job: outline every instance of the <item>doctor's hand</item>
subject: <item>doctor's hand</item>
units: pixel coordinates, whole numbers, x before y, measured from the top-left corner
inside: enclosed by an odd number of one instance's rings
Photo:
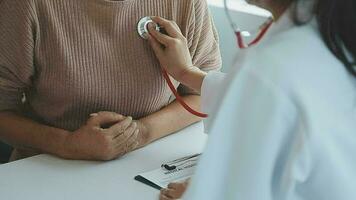
[[[139,144],[137,140],[139,134],[139,130],[136,122],[133,121],[131,117],[127,117],[111,112],[101,112],[92,114],[86,124],[76,131],[66,137],[64,144],[64,151],[62,157],[69,159],[84,160],[99,160],[106,161],[115,159],[137,148]]]
[[[182,197],[186,190],[189,184],[189,180],[186,181],[182,183],[170,183],[167,188],[168,189],[163,189],[161,190],[159,200],[174,200],[179,199]]]
[[[197,70],[197,68],[193,66],[191,56],[188,47],[186,39],[181,32],[178,26],[174,21],[170,21],[159,17],[152,17],[152,20],[156,23],[161,27],[165,29],[167,35],[159,32],[155,29],[153,24],[149,24],[148,27],[149,31],[148,40],[158,59],[162,68],[166,70],[173,78],[181,82],[185,75],[192,70]]]

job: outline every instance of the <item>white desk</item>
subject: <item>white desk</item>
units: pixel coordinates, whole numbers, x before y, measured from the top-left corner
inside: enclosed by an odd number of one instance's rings
[[[144,148],[131,153],[115,161],[105,162],[70,161],[57,158],[47,155],[41,155],[4,165],[0,165],[0,199],[7,200],[64,200],[68,199],[83,200],[157,200],[159,191],[134,180],[134,176],[140,173],[160,167],[161,163],[166,162],[181,157],[201,152],[206,141],[207,137],[203,132],[203,123],[199,123],[187,128],[178,133],[160,140]]]

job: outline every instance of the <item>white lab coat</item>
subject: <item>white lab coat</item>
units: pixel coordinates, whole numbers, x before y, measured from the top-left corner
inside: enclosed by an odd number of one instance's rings
[[[210,114],[206,127],[209,131],[209,141],[197,168],[196,174],[184,198],[191,200],[269,200],[275,199],[292,200],[302,199],[307,200],[356,200],[356,79],[349,74],[341,62],[331,53],[322,40],[315,21],[300,27],[295,26],[286,13],[272,28],[262,42],[255,47],[248,50],[245,61],[237,61],[235,68],[226,75],[216,72],[210,72],[204,80],[202,92],[203,110]]]

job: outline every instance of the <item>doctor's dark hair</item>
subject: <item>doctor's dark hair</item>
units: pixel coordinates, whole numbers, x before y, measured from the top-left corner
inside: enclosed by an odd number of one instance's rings
[[[319,29],[324,41],[333,54],[344,64],[346,68],[352,75],[356,77],[356,0],[315,0],[312,8],[318,22]],[[292,6],[294,11],[293,15],[295,23],[301,25],[307,22],[304,18],[305,16],[300,15],[298,11],[298,4],[303,3],[314,2],[310,0],[277,0],[277,1],[286,3],[287,2]],[[347,49],[350,55],[345,51]]]

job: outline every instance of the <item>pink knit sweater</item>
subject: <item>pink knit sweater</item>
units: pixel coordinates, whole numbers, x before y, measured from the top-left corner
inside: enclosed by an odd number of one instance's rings
[[[2,0],[0,4],[0,111],[8,110],[25,111],[34,120],[47,125],[68,130],[74,130],[81,126],[87,119],[90,113],[101,111],[112,111],[137,118],[141,118],[157,111],[168,105],[174,99],[161,74],[159,65],[148,43],[139,37],[136,30],[136,25],[140,18],[153,15],[160,16],[176,21],[189,42],[189,46],[194,64],[206,71],[219,69],[221,65],[217,35],[207,8],[206,0],[123,0],[119,1],[101,0]],[[192,94],[191,90],[176,82],[175,84],[182,95]],[[24,93],[26,98],[25,105],[21,100]]]

